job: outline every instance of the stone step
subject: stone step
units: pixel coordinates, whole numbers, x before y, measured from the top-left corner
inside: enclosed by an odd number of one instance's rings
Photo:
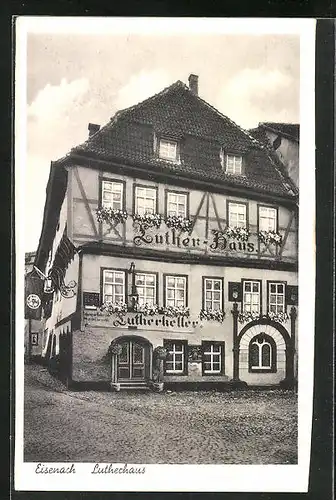
[[[130,381],[128,382],[120,382],[120,390],[149,390],[149,388],[147,382],[143,381]]]
[[[150,390],[150,388],[146,385],[125,385],[121,384],[120,386],[120,390]]]

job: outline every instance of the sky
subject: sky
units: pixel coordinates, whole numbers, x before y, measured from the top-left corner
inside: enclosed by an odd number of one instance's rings
[[[95,34],[29,33],[27,39],[27,147],[25,193],[25,251],[36,251],[41,230],[46,188],[51,162],[63,156],[74,146],[85,141],[88,135],[88,122],[104,125],[119,110],[137,103],[158,92],[178,80],[188,83],[188,74],[193,73],[199,75],[199,93],[201,97],[244,128],[253,128],[263,121],[299,123],[299,73],[300,67],[299,48],[299,37],[294,35],[230,35],[216,34],[186,35]]]

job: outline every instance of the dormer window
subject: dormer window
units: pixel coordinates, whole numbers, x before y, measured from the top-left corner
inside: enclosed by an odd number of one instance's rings
[[[165,159],[169,161],[179,161],[178,146],[178,142],[167,139],[160,139],[159,144],[159,156],[161,159]]]
[[[228,154],[227,156],[226,154],[226,171],[227,173],[241,175],[242,173],[242,156],[232,155]]]
[[[243,164],[242,157],[241,155],[231,154],[225,154],[222,149],[220,153],[221,164],[225,172],[229,174],[240,175],[244,174],[243,173]]]

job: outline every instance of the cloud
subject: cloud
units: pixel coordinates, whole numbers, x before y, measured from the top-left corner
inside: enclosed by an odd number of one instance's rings
[[[90,98],[90,85],[87,79],[82,78],[69,82],[63,78],[59,85],[53,85],[47,84],[37,95],[33,102],[29,105],[27,110],[28,128],[28,148],[29,154],[43,156],[49,160],[54,160],[68,152],[68,150],[78,142],[84,142],[86,132],[83,118],[91,113],[92,105]],[[77,123],[81,121],[80,127]]]
[[[60,85],[53,85],[47,84],[37,95],[35,99],[28,108],[28,118],[32,118],[44,121],[53,120],[67,114],[74,105],[82,105],[89,90],[89,81],[85,78],[78,79],[70,82],[63,78],[61,81]]]
[[[243,127],[248,128],[256,126],[261,121],[296,121],[293,106],[296,96],[295,90],[296,84],[290,76],[276,69],[268,70],[264,68],[256,69],[245,68],[241,71],[231,78],[218,94],[216,102],[219,109]]]
[[[158,69],[159,70],[147,71],[141,71],[141,72],[131,76],[127,83],[120,89],[114,102],[116,109],[123,109],[138,103],[159,92],[172,83],[171,76],[165,71]]]

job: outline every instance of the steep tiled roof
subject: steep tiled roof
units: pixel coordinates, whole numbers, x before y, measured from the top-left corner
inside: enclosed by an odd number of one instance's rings
[[[273,131],[298,142],[299,141],[300,129],[300,125],[298,124],[281,123],[275,122],[261,122],[260,125]]]
[[[253,188],[251,189],[292,197],[295,193],[291,185],[271,157],[268,149],[251,135],[199,97],[194,95],[182,82],[178,81],[158,94],[134,106],[118,112],[108,123],[81,145],[74,148],[71,152],[77,155],[97,157],[101,159],[119,162],[130,162],[146,165],[149,171],[153,172],[158,169],[203,180],[210,180],[225,185]],[[180,163],[168,162],[158,158],[153,149],[154,133],[158,136],[165,136],[179,140],[181,144]],[[242,154],[245,158],[245,176],[225,174],[220,164],[220,148],[227,152]]]

